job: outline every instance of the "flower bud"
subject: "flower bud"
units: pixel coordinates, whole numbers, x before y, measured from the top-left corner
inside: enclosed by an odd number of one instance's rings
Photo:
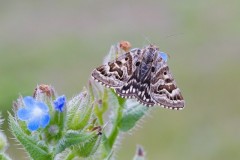
[[[56,136],[59,132],[59,127],[56,125],[51,125],[48,129],[49,134],[52,136]]]
[[[90,105],[90,97],[88,93],[84,92],[82,92],[71,100],[67,105],[68,107],[67,117],[67,122],[68,128],[74,130],[78,130],[82,129],[89,124],[89,121],[93,114],[92,115],[93,107],[91,103]]]
[[[34,91],[33,95],[33,99],[34,97],[35,99],[44,101],[46,98],[55,98],[56,94],[54,88],[52,86],[44,84],[40,84],[42,85],[37,85],[37,86]]]
[[[119,45],[120,48],[126,52],[128,52],[130,50],[131,46],[130,42],[126,41],[121,41]]]
[[[133,159],[134,160],[145,160],[145,154],[143,149],[141,145],[140,147],[138,144],[137,149],[135,155]]]

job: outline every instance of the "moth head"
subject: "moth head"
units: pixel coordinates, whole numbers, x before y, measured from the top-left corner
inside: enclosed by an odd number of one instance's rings
[[[138,50],[141,51],[141,49],[139,48],[134,48],[129,51],[131,52],[138,52]]]
[[[158,52],[159,52],[159,48],[153,45],[150,45],[146,47],[143,49],[143,61],[148,64],[154,61],[154,59],[157,59],[155,58]]]

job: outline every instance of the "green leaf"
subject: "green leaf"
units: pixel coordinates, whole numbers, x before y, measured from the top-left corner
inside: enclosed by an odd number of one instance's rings
[[[9,121],[10,129],[12,133],[16,138],[23,146],[32,159],[37,160],[48,159],[52,159],[52,158],[51,154],[48,153],[48,148],[38,141],[34,139],[25,133],[23,131],[18,124],[17,120],[9,113]]]
[[[0,153],[0,160],[11,160],[11,158],[5,154],[4,153]]]
[[[56,149],[54,153],[56,156],[56,154],[60,153],[65,150],[65,149],[73,146],[82,145],[92,139],[96,134],[96,132],[91,132],[77,131],[69,130],[64,136],[58,143],[56,146]]]
[[[76,128],[81,129],[82,129],[87,126],[87,123],[88,125],[90,119],[93,114],[92,115],[93,106],[88,106],[86,107],[85,107],[84,111],[83,111],[79,114],[81,115],[79,121],[78,125],[76,125]]]
[[[94,154],[97,150],[100,144],[101,140],[101,136],[96,134],[93,138],[83,144],[84,145],[78,146],[80,147],[76,149],[76,151],[80,157],[88,157]]]
[[[8,145],[6,136],[4,135],[6,134],[2,134],[4,133],[0,131],[0,152],[4,152],[6,149]]]
[[[120,130],[126,132],[133,128],[136,124],[144,115],[147,112],[149,108],[145,106],[139,104],[139,103],[134,100],[127,100],[124,107],[123,112],[122,118],[118,125],[119,125]]]

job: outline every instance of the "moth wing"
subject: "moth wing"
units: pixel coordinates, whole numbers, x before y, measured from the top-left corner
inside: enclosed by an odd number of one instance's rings
[[[137,100],[137,101],[146,106],[153,106],[155,103],[150,94],[151,73],[151,66],[149,69],[144,75],[142,74],[141,74],[143,70],[145,70],[147,64],[140,63],[136,66],[134,66],[135,68],[131,76],[125,84],[121,87],[115,89],[116,93],[120,96],[124,98],[136,98]],[[142,52],[141,54],[140,52],[138,62],[141,62],[142,56],[144,56]]]
[[[128,80],[132,74],[135,68],[133,65],[138,57],[137,56],[135,52],[130,52],[132,51],[128,52],[115,59],[115,60],[104,65],[99,66],[98,68],[94,69],[92,73],[92,77],[97,81],[108,87],[113,88],[122,87]]]
[[[151,94],[152,98],[156,101],[157,104],[162,106],[165,108],[174,109],[179,110],[184,108],[185,102],[182,95],[180,90],[177,86],[175,81],[171,73],[167,64],[163,59],[159,58],[160,59],[157,59],[154,66],[155,66],[155,71],[152,75],[151,86]]]

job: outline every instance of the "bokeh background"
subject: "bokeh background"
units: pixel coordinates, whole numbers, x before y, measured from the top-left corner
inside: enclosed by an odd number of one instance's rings
[[[65,1],[27,1],[1,1],[0,10],[0,110],[4,113],[5,122],[3,130],[8,134],[10,145],[8,152],[13,159],[25,159],[24,151],[12,140],[7,127],[7,111],[11,111],[12,102],[20,95],[32,95],[34,89],[37,84],[52,84],[60,94],[65,94],[69,99],[78,93],[87,83],[91,70],[101,64],[111,45],[123,40],[129,40],[133,47],[142,47],[150,42],[159,46],[161,50],[170,55],[169,66],[186,100],[186,109],[178,112],[155,107],[151,111],[131,134],[125,134],[118,146],[117,159],[131,159],[134,154],[136,145],[140,144],[145,148],[148,159],[181,160],[223,160],[227,159],[236,160],[240,159],[240,70],[240,0],[189,0],[175,1],[171,0],[127,1],[96,0],[82,1],[73,0]]]

